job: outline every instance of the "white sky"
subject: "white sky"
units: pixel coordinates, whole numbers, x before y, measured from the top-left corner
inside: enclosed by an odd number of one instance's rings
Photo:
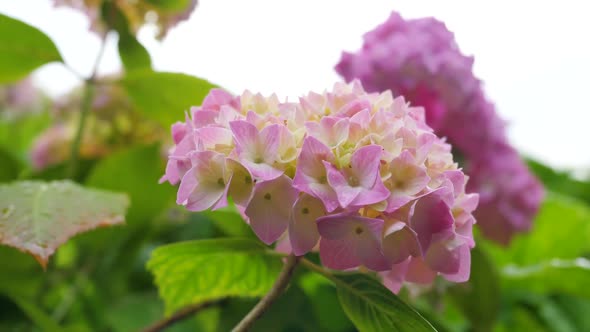
[[[362,34],[385,20],[393,9],[408,17],[434,16],[444,21],[455,34],[463,53],[475,55],[475,72],[485,83],[487,94],[496,104],[499,112],[509,123],[509,135],[513,143],[523,152],[558,167],[584,169],[590,168],[590,150],[586,145],[590,140],[590,99],[588,94],[590,71],[590,20],[586,17],[590,11],[586,1],[567,0],[539,1],[470,1],[366,0],[362,1],[324,0],[279,1],[275,0],[202,0],[190,19],[170,32],[162,43],[153,39],[154,31],[148,27],[140,31],[139,40],[149,49],[156,70],[184,72],[205,78],[235,92],[240,92],[245,89],[266,94],[276,92],[282,97],[296,97],[310,90],[321,91],[332,86],[339,78],[333,70],[342,50],[354,51],[360,47]],[[0,0],[0,12],[20,19],[41,29],[53,39],[67,62],[78,72],[88,74],[99,45],[98,38],[87,31],[88,23],[83,15],[65,8],[54,9],[49,0]],[[77,83],[75,77],[58,64],[43,66],[36,74],[36,82],[51,95],[58,95],[66,92]],[[121,65],[116,52],[116,37],[112,35],[99,71],[104,74],[118,71]]]

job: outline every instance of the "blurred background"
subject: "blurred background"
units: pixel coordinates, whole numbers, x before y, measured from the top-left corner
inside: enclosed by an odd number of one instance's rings
[[[473,332],[543,331],[552,332],[590,331],[590,163],[585,143],[590,141],[590,103],[585,90],[590,72],[588,5],[581,1],[353,1],[200,0],[193,11],[188,0],[0,0],[0,13],[42,30],[55,44],[65,63],[47,63],[18,80],[0,83],[0,186],[14,180],[56,180],[69,178],[85,186],[127,193],[131,202],[124,227],[104,228],[75,237],[58,249],[44,272],[34,259],[14,249],[0,245],[0,331],[137,331],[190,302],[191,279],[180,280],[178,287],[189,295],[182,302],[163,296],[146,265],[155,247],[180,241],[225,237],[256,237],[235,211],[191,213],[175,205],[175,187],[157,182],[164,172],[167,150],[173,143],[169,125],[183,118],[183,109],[198,104],[215,84],[239,95],[244,89],[294,100],[309,91],[324,91],[341,79],[334,69],[344,51],[354,52],[361,47],[363,34],[385,21],[394,9],[407,19],[433,16],[444,22],[464,54],[475,56],[474,71],[500,116],[508,122],[507,135],[545,190],[516,190],[498,200],[514,208],[517,218],[521,208],[532,228],[510,233],[510,243],[498,244],[486,238],[476,229],[477,246],[473,253],[470,283],[455,285],[439,279],[429,288],[407,286],[399,295],[421,313],[440,331]],[[341,308],[333,285],[320,277],[299,269],[289,290],[254,327],[254,331],[356,331]],[[170,331],[228,331],[257,302],[254,298],[228,298],[173,327]],[[124,29],[114,25],[101,43],[101,11],[85,11],[84,3],[95,7],[115,3],[126,16]],[[76,159],[72,161],[72,147],[86,103],[89,111]],[[183,2],[183,21],[156,10]],[[185,267],[192,273],[219,273],[196,260]],[[84,81],[92,75],[94,79],[90,102]],[[511,177],[499,177],[493,181],[513,182]],[[104,54],[94,69],[98,53]],[[147,10],[134,11],[147,3]]]
[[[580,1],[520,1],[516,3],[508,1],[481,2],[465,1],[416,1],[374,0],[369,3],[301,0],[296,2],[219,0],[211,1],[203,0],[189,18],[170,31],[162,41],[157,40],[155,25],[146,24],[138,31],[138,39],[150,51],[155,70],[189,73],[207,79],[239,94],[245,89],[266,94],[275,92],[281,97],[295,98],[309,91],[321,91],[332,86],[339,78],[333,69],[343,50],[353,51],[360,47],[362,35],[387,18],[393,8],[407,18],[433,16],[443,21],[455,36],[463,53],[475,56],[475,74],[485,82],[485,90],[501,115],[509,124],[508,132],[512,141],[523,153],[552,165],[585,174],[590,162],[590,154],[584,152],[583,142],[590,142],[590,131],[585,129],[590,117],[590,101],[585,96],[586,81],[590,74],[590,46],[587,41],[590,23],[585,17],[587,4]],[[79,73],[89,74],[100,43],[98,35],[90,33],[88,19],[80,12],[66,7],[54,8],[52,1],[32,0],[1,0],[0,11],[40,28],[55,41],[66,62]],[[34,83],[53,97],[66,93],[79,83],[76,77],[59,65],[47,65],[34,74]],[[121,64],[116,51],[117,35],[112,33],[108,39],[105,55],[98,72],[104,74],[120,71]]]

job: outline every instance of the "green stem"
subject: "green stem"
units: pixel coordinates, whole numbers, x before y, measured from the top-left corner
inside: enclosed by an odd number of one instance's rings
[[[336,283],[341,283],[341,281],[335,277],[334,276],[330,271],[312,262],[305,258],[301,258],[301,264],[306,268],[314,272],[318,273],[322,275],[328,279]]]
[[[103,56],[106,43],[105,42],[105,37],[103,36],[100,47],[89,78],[84,81],[84,90],[78,126],[71,148],[71,156],[69,166],[69,171],[68,173],[70,178],[74,178],[76,176],[79,158],[80,147],[84,134],[85,127],[88,114],[91,110],[94,97],[94,88],[98,67]]]

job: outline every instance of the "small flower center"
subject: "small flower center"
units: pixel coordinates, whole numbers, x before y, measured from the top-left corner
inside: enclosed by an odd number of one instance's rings
[[[301,210],[302,214],[309,214],[309,209],[306,207]]]
[[[359,179],[357,177],[353,176],[349,176],[348,181],[349,185],[353,187],[356,187],[360,185]]]
[[[265,200],[269,200],[270,202],[271,198],[271,194],[269,193],[267,193],[263,196]]]
[[[225,184],[223,179],[222,178],[218,178],[217,182],[219,186],[224,187],[225,187]]]
[[[263,163],[264,161],[262,157],[257,157],[254,159],[254,163],[259,164]]]
[[[357,226],[355,230],[355,233],[358,235],[362,234],[365,231],[361,228],[363,227]]]
[[[321,176],[319,179],[319,183],[322,184],[326,184],[327,182],[327,177],[325,176]]]

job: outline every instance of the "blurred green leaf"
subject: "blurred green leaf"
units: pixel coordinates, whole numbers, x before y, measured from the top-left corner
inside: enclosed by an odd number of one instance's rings
[[[549,190],[560,193],[580,199],[590,204],[590,182],[577,181],[569,172],[556,170],[535,160],[529,159],[528,164],[529,168],[534,172]]]
[[[19,296],[32,297],[37,293],[41,284],[43,274],[40,266],[36,263],[34,259],[22,252],[10,247],[0,246],[0,278],[0,293],[10,292],[10,294]]]
[[[29,318],[41,329],[46,332],[65,332],[65,330],[58,325],[50,316],[32,302],[26,299],[19,296],[10,296],[10,293],[9,296]]]
[[[525,308],[521,307],[515,307],[511,312],[510,316],[504,321],[500,324],[495,327],[494,332],[530,332],[561,332],[559,331],[552,331],[542,323],[536,315],[529,310]]]
[[[55,181],[51,182],[31,181],[22,181],[0,186],[0,243],[17,248],[34,256],[41,265],[45,266],[49,258],[59,246],[76,234],[99,227],[113,225],[123,222],[125,211],[128,205],[128,199],[123,195],[115,193],[86,188],[69,181]]]
[[[422,317],[419,313],[399,299],[399,298],[375,279],[363,274],[340,274],[334,276],[333,280],[336,285],[340,302],[344,310],[350,319],[361,332],[366,331],[374,332],[383,331],[413,332],[428,331],[436,331],[432,325]]]
[[[148,70],[151,69],[151,59],[149,53],[145,48],[134,36],[127,32],[119,32],[118,48],[120,57],[125,69],[127,72],[144,69]]]
[[[28,75],[31,71],[44,64],[55,61],[62,61],[61,55],[54,44],[49,37],[36,28],[13,18],[0,14],[0,83],[4,83],[18,80]]]
[[[204,301],[218,299],[230,296],[249,297],[256,297],[264,295],[272,286],[281,268],[281,262],[278,256],[259,243],[249,239],[232,239],[215,239],[184,242],[163,246],[154,250],[151,258],[148,262],[147,267],[155,276],[155,282],[159,289],[160,295],[166,303],[166,312],[169,314],[185,306]]]
[[[19,170],[21,166],[19,162],[11,155],[7,152],[0,148],[0,182],[7,182],[16,179],[19,173]]]
[[[41,131],[49,126],[51,122],[51,118],[48,112],[42,112],[37,114],[29,114],[15,118],[7,119],[2,119],[0,122],[0,146],[7,152],[19,160],[24,163],[28,161],[29,157],[31,143],[41,132]]]
[[[501,266],[512,264],[519,266],[524,266],[538,264],[555,258],[574,259],[590,252],[590,207],[576,199],[555,193],[548,193],[539,213],[533,223],[533,227],[530,233],[517,236],[509,248],[498,247],[488,242],[478,241],[489,251],[496,262]]]
[[[184,120],[184,112],[188,110],[191,106],[196,106],[201,104],[204,98],[215,85],[205,80],[179,73],[156,72],[144,70],[142,71],[135,71],[124,77],[120,82],[124,89],[126,90],[137,109],[149,117],[160,122],[163,126],[168,127],[174,122]]]
[[[130,198],[131,204],[126,218],[130,224],[145,223],[156,216],[172,203],[175,197],[175,188],[167,184],[158,184],[158,180],[164,173],[164,160],[157,145],[130,148],[113,154],[100,161],[94,168],[85,183],[90,186],[117,191],[126,192]]]
[[[307,273],[300,279],[299,283],[308,298],[311,305],[317,321],[323,330],[336,332],[345,331],[351,331],[355,328],[339,304],[338,298],[334,284],[318,274],[312,273]]]
[[[583,296],[590,298],[590,288],[588,288],[588,281],[590,281],[590,260],[583,258],[579,258],[572,260],[567,260],[555,259],[534,265],[521,267],[522,266],[509,265],[503,268],[502,275],[505,286],[509,288],[532,291],[545,294],[558,293],[563,293],[572,295]]]
[[[239,213],[235,207],[229,207],[213,211],[207,211],[200,213],[204,216],[212,220],[216,228],[217,228],[227,236],[238,237],[257,238],[252,230]]]
[[[590,315],[587,314],[590,313],[590,299],[586,299],[575,296],[568,295],[564,294],[560,294],[553,298],[554,303],[559,306],[564,315],[568,317],[570,321],[576,327],[577,331],[590,331]]]
[[[499,313],[501,296],[498,272],[488,256],[483,252],[481,248],[477,247],[471,251],[471,274],[468,282],[454,285],[448,290],[454,302],[459,306],[471,323],[473,331],[491,331]]]
[[[167,11],[171,11],[175,12],[182,11],[186,10],[192,1],[193,0],[149,0],[145,1],[161,10]]]

